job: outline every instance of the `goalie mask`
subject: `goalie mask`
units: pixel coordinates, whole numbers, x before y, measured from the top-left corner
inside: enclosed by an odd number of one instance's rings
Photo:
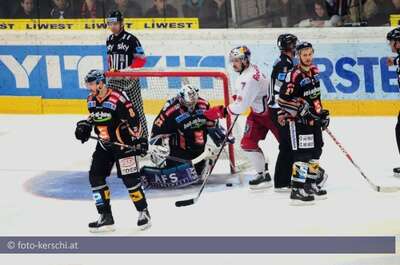
[[[184,85],[180,90],[178,94],[178,97],[180,102],[183,106],[187,107],[190,112],[194,111],[196,105],[199,97],[199,89],[191,85]]]

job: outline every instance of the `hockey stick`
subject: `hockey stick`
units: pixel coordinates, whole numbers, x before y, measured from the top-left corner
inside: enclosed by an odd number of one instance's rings
[[[375,191],[380,192],[388,192],[386,193],[400,191],[400,187],[387,187],[379,186],[373,183],[366,175],[362,170],[354,161],[350,155],[345,149],[342,144],[338,141],[331,131],[328,128],[324,130],[327,132],[327,133],[335,143],[341,150],[345,155],[347,158],[359,172]]]
[[[224,139],[221,145],[221,147],[212,165],[203,181],[203,182],[198,192],[197,196],[191,199],[176,201],[175,204],[176,207],[180,207],[192,205],[196,203],[199,199],[207,183],[208,179],[212,172],[228,140],[230,134],[231,134],[236,122],[237,122],[239,115],[236,115],[236,116]]]
[[[192,166],[200,162],[211,155],[210,151],[206,149],[203,153],[194,159],[192,160],[188,160],[173,156],[166,156],[166,159],[172,160],[176,162],[183,163],[187,163],[192,165]],[[99,141],[103,143],[110,144],[133,150],[135,151],[136,150],[134,146],[123,144],[116,142],[106,141],[101,139],[101,138],[93,136],[91,136],[88,138]]]

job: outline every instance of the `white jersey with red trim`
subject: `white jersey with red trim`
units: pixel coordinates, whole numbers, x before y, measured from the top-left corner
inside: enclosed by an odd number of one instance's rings
[[[253,113],[261,114],[267,111],[267,107],[272,95],[270,80],[265,74],[261,73],[257,65],[250,64],[250,66],[241,73],[235,82],[233,97],[234,101],[228,106],[228,110],[231,114],[238,115],[246,111],[250,107]]]

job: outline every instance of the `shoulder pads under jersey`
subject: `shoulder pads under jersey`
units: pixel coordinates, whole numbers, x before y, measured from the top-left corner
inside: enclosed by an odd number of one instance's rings
[[[313,64],[314,65],[311,65],[310,69],[313,74],[319,74],[319,72],[320,72],[318,67],[317,66]]]
[[[177,105],[178,103],[179,105],[179,102],[177,98],[175,97],[168,99],[164,105],[162,111],[165,111],[172,107]]]
[[[199,97],[198,100],[197,104],[202,104],[208,106],[210,105],[208,101],[205,99],[201,97]]]

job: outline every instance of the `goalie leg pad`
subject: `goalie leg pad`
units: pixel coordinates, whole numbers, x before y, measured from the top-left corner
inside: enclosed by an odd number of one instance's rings
[[[174,188],[178,188],[187,186],[192,184],[198,182],[199,178],[194,167],[189,164],[181,164],[174,166],[168,166],[168,164],[166,168],[159,169],[161,168],[143,166],[142,171],[142,176],[144,176],[144,181],[147,188],[159,189]]]

